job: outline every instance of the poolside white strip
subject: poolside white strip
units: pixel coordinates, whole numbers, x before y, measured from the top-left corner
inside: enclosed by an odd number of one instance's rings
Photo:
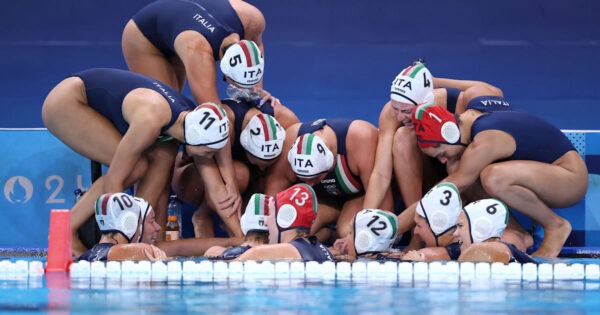
[[[424,281],[435,282],[458,282],[488,280],[536,281],[545,282],[568,280],[600,281],[600,263],[583,264],[558,262],[537,264],[466,262],[444,261],[428,262],[394,262],[360,261],[352,263],[344,262],[332,263],[272,261],[251,261],[243,262],[177,260],[165,262],[133,261],[89,262],[83,261],[72,263],[69,273],[72,279],[118,279],[130,281],[199,280],[217,281],[228,280],[273,279],[341,280],[400,282]],[[0,264],[0,280],[14,280],[40,277],[44,274],[42,261],[2,260]]]

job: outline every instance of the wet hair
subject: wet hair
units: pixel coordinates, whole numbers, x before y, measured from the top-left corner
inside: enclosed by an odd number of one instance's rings
[[[302,228],[298,228],[294,229],[296,233],[295,239],[304,238],[308,237],[310,235],[310,231],[308,229]]]
[[[246,234],[245,239],[246,241],[264,244],[268,244],[269,242],[269,234],[268,232],[252,230]]]
[[[232,43],[231,43],[225,46],[221,49],[221,55],[224,55],[227,50],[231,47],[237,43],[234,42]]]

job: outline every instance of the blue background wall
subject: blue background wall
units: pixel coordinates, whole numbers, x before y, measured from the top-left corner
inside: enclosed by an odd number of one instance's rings
[[[598,129],[600,94],[600,23],[597,15],[600,11],[600,1],[586,0],[505,0],[501,1],[459,0],[380,0],[374,1],[308,0],[249,1],[263,11],[268,23],[265,34],[266,60],[265,87],[305,120],[321,117],[339,117],[362,118],[376,124],[380,108],[388,100],[390,83],[397,73],[416,58],[423,57],[434,76],[484,80],[501,87],[509,100],[565,129]],[[3,2],[0,16],[0,128],[43,128],[40,112],[43,100],[52,87],[69,74],[91,67],[125,67],[120,48],[121,31],[130,16],[150,1],[134,0],[99,0],[57,1],[22,0]],[[2,169],[0,179],[4,193],[0,198],[0,218],[11,218],[0,223],[0,245],[46,246],[49,209],[71,207],[74,187],[89,185],[89,162],[79,157],[45,131],[2,131],[0,135]],[[571,244],[600,246],[600,219],[595,218],[599,181],[593,174],[587,199],[572,209],[561,210],[561,215],[571,217],[575,230]],[[591,173],[600,174],[600,149],[594,149],[585,156]],[[600,135],[592,137],[593,148],[600,148]]]
[[[265,87],[296,111],[302,119],[339,116],[359,117],[376,123],[379,110],[389,96],[389,85],[398,72],[417,57],[424,57],[435,76],[486,80],[502,88],[509,99],[565,129],[595,128],[600,96],[599,84],[600,60],[600,2],[592,0],[504,0],[500,1],[460,0],[379,0],[375,1],[321,0],[266,0],[251,2],[263,11],[267,21],[267,29],[264,36],[266,47],[266,70]],[[121,31],[130,16],[149,1],[135,0],[102,0],[55,1],[22,0],[4,2],[0,15],[0,82],[2,89],[0,96],[0,127],[41,127],[40,108],[46,93],[64,77],[76,71],[93,67],[125,67],[120,48]]]

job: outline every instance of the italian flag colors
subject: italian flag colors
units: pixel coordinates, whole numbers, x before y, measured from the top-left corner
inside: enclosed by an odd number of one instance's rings
[[[105,194],[101,197],[103,198],[99,198],[96,200],[95,209],[96,215],[107,215],[107,205],[110,199],[113,194]]]
[[[225,116],[226,118],[226,113],[224,109],[220,106],[214,103],[208,102],[204,103],[203,103],[195,108],[194,110],[207,109],[208,109],[214,112],[221,121]]]
[[[256,66],[256,65],[260,64],[260,51],[255,43],[251,41],[247,40],[242,40],[237,44],[239,44],[243,51],[246,58],[246,62],[248,67]]]
[[[254,203],[255,215],[263,215],[268,216],[269,214],[269,203],[272,197],[262,194],[257,194],[253,195],[254,200],[253,201]]]
[[[335,169],[335,172],[338,183],[339,182],[342,189],[346,194],[355,194],[361,191],[362,187],[361,183],[356,180],[353,176],[348,167],[345,156],[341,154],[337,154],[337,161]]]
[[[415,78],[419,71],[424,68],[424,65],[422,64],[418,64],[418,65],[407,67],[402,73],[402,75],[412,77],[410,78]]]
[[[264,131],[265,141],[277,140],[277,127],[273,117],[269,115],[263,114],[258,114],[257,116],[262,126]]]

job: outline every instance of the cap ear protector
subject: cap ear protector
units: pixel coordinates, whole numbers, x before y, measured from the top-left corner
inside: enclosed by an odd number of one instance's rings
[[[420,105],[413,110],[412,117],[419,146],[423,148],[433,146],[439,143],[446,144],[459,144],[461,134],[454,115],[444,108],[431,103]]]
[[[456,224],[456,220],[462,209],[462,203],[458,189],[455,185],[449,182],[444,182],[433,187],[418,203],[416,209],[417,214],[426,219],[427,222],[436,239],[436,245],[438,242],[438,238],[445,233],[454,228]]]
[[[330,149],[326,145],[324,141],[320,137],[310,133],[306,133],[298,137],[291,148],[288,153],[288,160],[294,173],[299,177],[308,178],[316,176],[329,171],[334,166],[334,156]]]
[[[354,218],[354,245],[357,255],[387,251],[391,248],[397,236],[398,222],[397,216],[389,212],[377,209],[365,209],[358,212]]]
[[[264,71],[264,59],[261,51],[255,42],[248,40],[242,40],[227,48],[220,63],[220,68],[223,74],[228,77],[239,86],[249,88],[256,86],[262,78]]]
[[[479,243],[495,237],[501,237],[508,223],[509,212],[507,206],[500,200],[493,198],[489,198],[476,201],[471,203],[465,207],[464,211],[469,222],[469,229],[472,243]]]
[[[240,142],[243,148],[253,156],[259,159],[269,161],[277,158],[281,154],[284,140],[286,135],[285,130],[273,116],[263,113],[259,113],[252,117],[240,134]]]
[[[140,233],[136,241],[136,243],[140,243],[143,236],[145,224],[145,221],[148,215],[153,209],[151,205],[144,199],[140,197],[134,197],[134,201],[139,205],[141,212],[141,216],[139,226]]]
[[[95,216],[99,226],[100,231],[105,232],[117,232],[121,234],[126,238],[128,242],[131,242],[134,235],[138,229],[141,212],[140,206],[134,200],[132,196],[124,193],[116,193],[112,194],[103,194],[96,200],[95,207]]]

